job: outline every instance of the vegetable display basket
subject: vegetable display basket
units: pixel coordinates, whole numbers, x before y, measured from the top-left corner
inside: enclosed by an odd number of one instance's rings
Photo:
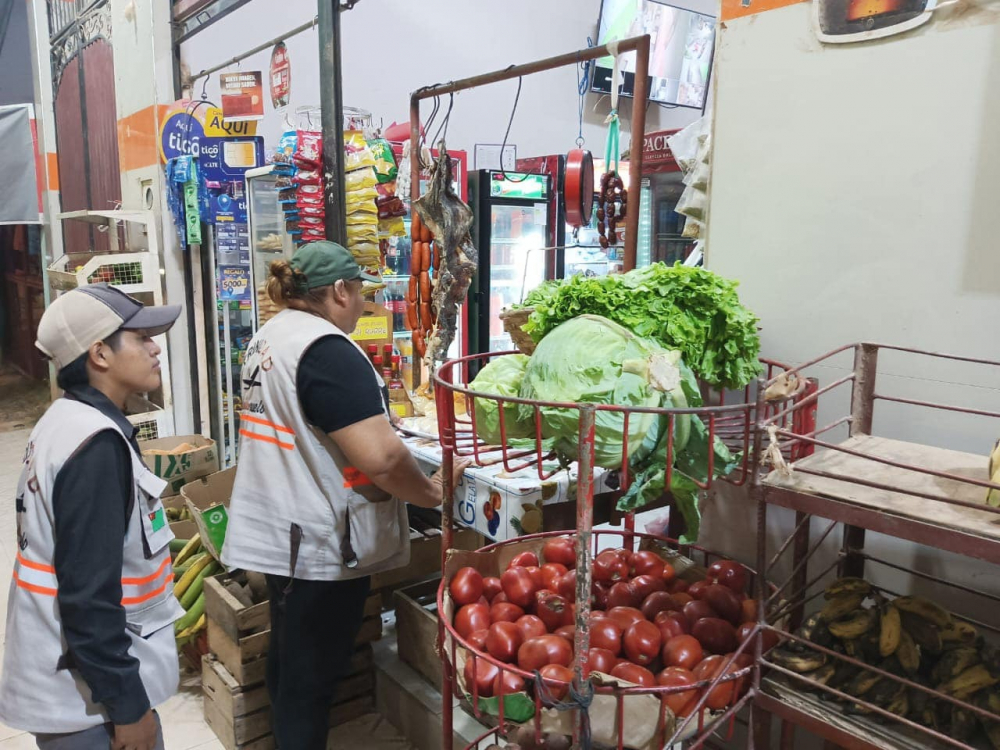
[[[470,553],[452,549],[452,526],[458,515],[459,500],[442,505],[442,547],[447,550],[439,596],[439,650],[444,668],[442,716],[446,728],[452,725],[453,696],[464,699],[478,719],[510,738],[510,730],[571,738],[574,746],[650,750],[689,740],[700,746],[710,737],[731,737],[737,713],[754,701],[760,680],[758,664],[764,641],[762,622],[725,658],[725,666],[702,681],[698,704],[676,718],[665,704],[677,686],[639,686],[590,673],[587,658],[590,631],[592,563],[599,550],[616,546],[633,553],[638,543],[658,547],[676,569],[677,578],[698,574],[697,564],[707,565],[714,553],[694,545],[635,531],[634,510],[656,499],[643,494],[635,504],[627,504],[622,532],[593,529],[595,477],[600,469],[614,474],[623,498],[642,485],[632,466],[632,457],[648,432],[637,427],[659,419],[661,436],[649,455],[662,462],[657,497],[669,489],[680,508],[679,493],[692,496],[721,480],[736,486],[749,485],[765,438],[757,425],[774,417],[793,434],[809,434],[816,411],[803,408],[799,420],[787,420],[789,403],[816,402],[805,380],[774,397],[752,383],[740,392],[723,392],[700,384],[702,406],[677,408],[543,401],[493,395],[474,390],[466,374],[514,353],[471,355],[444,363],[434,376],[445,498],[455,497],[451,468],[459,456],[481,467],[494,465],[527,481],[546,481],[576,464],[576,528],[572,532],[552,531],[515,538]],[[448,585],[462,566],[474,567],[484,575],[496,576],[520,549],[541,549],[547,538],[568,534],[575,542],[577,575],[572,689],[555,712],[546,707],[558,681],[499,661],[461,637],[451,621],[454,606]],[[747,568],[758,607],[780,595]],[[479,438],[478,419],[494,420],[500,444],[488,444]],[[479,695],[479,666],[500,676],[490,688],[501,695]],[[723,682],[723,692],[732,691],[732,700],[710,711],[706,698]],[[770,380],[788,368],[779,363],[762,360],[762,370]],[[699,469],[688,477],[681,468],[691,471],[694,434],[701,449]],[[558,424],[562,455],[552,450],[551,436],[542,434]],[[783,441],[782,453],[802,448],[795,437]],[[482,497],[462,499],[477,506]],[[520,424],[515,434],[513,406]]]
[[[504,310],[499,316],[506,332],[510,335],[514,344],[520,352],[529,356],[535,351],[536,343],[523,329],[534,309],[533,307]]]

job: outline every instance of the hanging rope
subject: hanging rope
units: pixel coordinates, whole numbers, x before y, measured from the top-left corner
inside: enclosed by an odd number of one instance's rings
[[[501,147],[500,154],[500,170],[501,174],[505,180],[516,183],[523,182],[528,179],[528,174],[519,179],[514,179],[507,176],[504,166],[504,152],[512,125],[517,109],[522,86],[523,78],[519,75],[517,90],[508,124]],[[508,69],[513,68],[514,64],[508,67]]]
[[[449,93],[449,104],[445,116],[434,137],[431,142],[431,147],[434,147],[441,142],[438,137],[441,136],[446,142],[448,125],[449,124],[454,102],[454,93]]]
[[[592,743],[589,710],[595,693],[593,683],[588,679],[584,684],[582,692],[577,690],[574,680],[570,680],[566,702],[555,699],[540,672],[536,670],[534,674],[536,690],[543,705],[560,712],[580,710],[582,719],[579,748],[590,748]]]
[[[583,124],[585,104],[585,96],[589,88],[590,68],[590,60],[579,64],[576,71],[577,75],[578,107],[578,136],[576,141],[577,147],[582,147],[585,142],[583,135]],[[592,39],[588,36],[587,40],[588,44],[588,48],[593,46]]]
[[[618,81],[620,61],[618,53],[618,40],[608,43],[609,52],[614,58],[611,89],[611,110],[605,121],[608,126],[608,132],[605,155],[607,171],[618,174],[619,160],[620,120],[618,111],[619,93]]]

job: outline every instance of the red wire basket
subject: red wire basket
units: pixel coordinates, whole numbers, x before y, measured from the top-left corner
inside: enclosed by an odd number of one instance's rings
[[[646,713],[658,710],[655,739],[663,748],[696,736],[703,740],[723,728],[730,739],[734,730],[737,712],[752,699],[751,683],[755,683],[753,659],[759,630],[755,629],[734,652],[724,656],[724,661],[716,676],[691,685],[647,687],[592,683],[594,696],[609,696],[614,703],[614,726],[618,732],[614,742],[619,750],[626,748],[626,699],[632,696],[647,696],[655,700],[636,708]],[[451,621],[453,606],[449,592],[450,576],[444,576],[438,592],[438,609],[442,630],[441,654],[446,666],[446,677],[455,695],[466,696],[474,715],[481,720],[495,721],[503,734],[515,728],[506,715],[507,685],[523,683],[534,706],[534,717],[531,721],[538,742],[543,732],[542,709],[548,706],[537,688],[538,676],[498,659],[478,649],[458,632]],[[591,535],[593,555],[610,539],[626,549],[632,549],[637,541],[646,540],[676,552],[671,560],[684,563],[679,568],[701,578],[698,568],[721,556],[697,545],[685,545],[670,539],[631,531],[597,530]],[[668,720],[667,698],[691,691],[701,691],[695,704],[689,706],[684,717]],[[575,633],[575,654],[586,654],[589,641],[589,605],[577,609],[577,625]],[[482,554],[513,546],[565,535],[566,532],[547,532],[498,543],[481,549]],[[586,659],[575,657],[574,686],[582,690],[591,679]],[[493,678],[495,693],[489,696],[480,696],[479,681],[481,669]],[[731,694],[724,707],[714,710],[704,710],[712,696]],[[566,683],[542,677],[549,691],[566,688]],[[752,591],[756,584],[755,572],[744,565]],[[497,699],[490,714],[481,705],[486,698]],[[466,683],[465,670],[471,660],[472,685]],[[468,747],[473,748],[489,737],[489,733]],[[578,582],[591,577],[577,575]],[[574,709],[563,704],[559,710]]]

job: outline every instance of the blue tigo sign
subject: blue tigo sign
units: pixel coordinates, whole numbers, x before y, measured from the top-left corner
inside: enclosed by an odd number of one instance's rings
[[[247,224],[247,201],[246,197],[235,198],[227,193],[210,191],[211,223],[234,223]]]

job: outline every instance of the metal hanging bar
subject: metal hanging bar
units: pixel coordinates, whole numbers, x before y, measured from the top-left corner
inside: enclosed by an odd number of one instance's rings
[[[633,96],[640,104],[633,106],[630,131],[631,143],[642,144],[645,132],[645,104],[648,94],[648,69],[650,36],[644,35],[552,57],[438,85],[420,88],[411,94],[410,114],[411,134],[411,199],[416,200],[420,195],[419,158],[420,101],[507,80],[630,51],[636,51],[636,68]],[[634,209],[627,212],[624,254],[624,271],[635,268],[639,214],[637,200]],[[629,185],[634,190],[640,190],[643,155],[641,148],[632,148],[633,154],[629,160]],[[433,148],[437,144],[428,144]]]

